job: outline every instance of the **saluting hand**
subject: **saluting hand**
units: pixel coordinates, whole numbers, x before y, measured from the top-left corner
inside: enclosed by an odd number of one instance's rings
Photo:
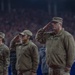
[[[65,72],[67,72],[71,70],[71,68],[67,67],[65,68]]]
[[[46,30],[50,27],[51,23],[50,21],[49,23],[44,26],[43,29],[44,30]]]

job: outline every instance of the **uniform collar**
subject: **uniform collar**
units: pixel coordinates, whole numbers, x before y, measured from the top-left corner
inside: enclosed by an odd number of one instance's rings
[[[64,30],[64,28],[61,29],[63,30],[61,30],[56,34],[53,36],[58,36],[62,35],[62,34]]]
[[[22,44],[24,45],[28,45],[30,41],[30,40],[25,43]]]

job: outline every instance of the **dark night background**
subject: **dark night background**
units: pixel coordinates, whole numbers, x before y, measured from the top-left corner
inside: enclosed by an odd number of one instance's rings
[[[37,9],[35,8],[40,9],[47,9],[48,8],[48,4],[50,1],[51,7],[54,5],[55,2],[57,4],[58,10],[59,11],[70,11],[75,12],[74,8],[75,10],[75,0],[1,0],[0,1],[1,4],[1,1],[4,1],[4,5],[6,10],[9,2],[10,1],[12,10],[14,8],[19,8],[17,9],[22,8],[32,8]]]

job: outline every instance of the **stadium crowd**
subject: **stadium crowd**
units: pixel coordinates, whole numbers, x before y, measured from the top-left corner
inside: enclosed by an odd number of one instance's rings
[[[0,31],[4,32],[6,35],[6,44],[10,45],[9,44],[10,40],[17,34],[25,29],[28,29],[32,31],[34,35],[34,37],[38,29],[42,27],[49,22],[52,17],[53,16],[49,15],[47,11],[42,10],[38,9],[40,10],[36,9],[18,9],[20,10],[13,9],[10,13],[6,12],[0,12]],[[75,14],[70,12],[65,12],[58,15],[58,16],[62,17],[64,20],[64,25],[63,23],[64,28],[70,32],[75,36],[75,31],[74,33],[75,28],[74,24],[75,26]]]

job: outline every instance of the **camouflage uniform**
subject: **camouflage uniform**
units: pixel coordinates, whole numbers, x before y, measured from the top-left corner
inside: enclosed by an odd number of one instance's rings
[[[65,70],[65,67],[70,67],[70,69],[72,65],[74,60],[75,54],[75,44],[73,36],[68,32],[63,29],[57,34],[56,34],[53,32],[46,32],[42,29],[41,29],[37,32],[36,37],[36,38],[40,43],[44,44],[42,43],[46,44],[46,56],[47,64],[48,64],[51,69],[52,67],[52,71],[50,68],[50,75],[68,75],[71,73],[68,72],[63,71]],[[53,18],[53,22],[54,21],[62,22],[58,19],[60,18]]]
[[[8,71],[9,59],[10,55],[8,54],[10,54],[9,49],[3,42],[0,46],[0,75],[8,75]],[[0,32],[0,38],[4,39],[5,35],[4,33]]]
[[[16,47],[19,43],[20,45],[19,36],[18,35],[16,36],[11,40],[10,45],[10,58],[11,70],[13,75],[17,75],[17,72],[15,67],[16,61]]]
[[[20,74],[21,75],[31,75],[31,71],[32,72],[36,73],[38,66],[38,59],[39,61],[38,56],[38,49],[36,45],[30,40],[28,42],[21,45],[17,45],[16,47],[17,59],[16,66],[16,70],[17,70],[19,74],[18,75]],[[32,36],[32,33],[28,30],[26,30],[20,34],[24,35],[27,34],[27,35]],[[20,72],[21,73],[19,73],[19,72]]]

